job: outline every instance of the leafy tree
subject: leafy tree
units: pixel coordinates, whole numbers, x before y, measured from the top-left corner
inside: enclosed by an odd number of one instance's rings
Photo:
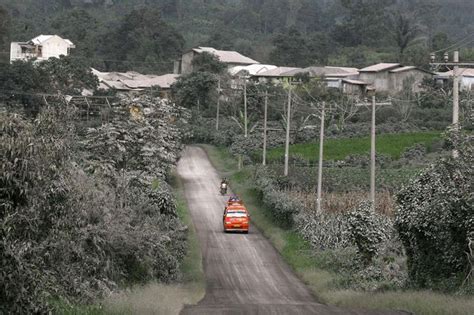
[[[105,65],[107,69],[111,70],[115,69],[120,70],[124,70],[135,64],[135,69],[146,71],[168,71],[171,69],[173,60],[181,54],[184,46],[184,39],[175,29],[164,22],[161,17],[159,9],[147,8],[134,10],[126,15],[118,28],[106,35],[104,42],[104,50],[103,52],[107,59],[120,61],[106,61]],[[122,63],[127,60],[129,63]]]
[[[204,52],[195,57],[192,62],[193,70],[195,72],[208,72],[216,74],[221,74],[228,68],[225,64],[219,61],[218,57],[212,54]]]
[[[474,217],[473,182],[474,172],[472,136],[455,132],[449,135],[448,140],[459,153],[458,157],[439,160],[421,173],[397,194],[396,227],[405,248],[408,259],[408,270],[411,280],[417,285],[423,287],[437,287],[446,285],[446,280],[451,280],[453,284],[460,285],[469,269],[469,260],[467,254],[469,241],[474,239]]]
[[[279,65],[301,67],[309,65],[309,53],[308,44],[306,40],[299,31],[295,28],[291,28],[284,34],[280,34],[276,36],[273,40],[274,50],[270,54],[270,59],[272,63]]]
[[[8,59],[8,55],[3,55],[1,52],[5,52],[8,51],[8,41],[10,30],[10,18],[8,13],[4,7],[0,6],[0,62],[3,60],[7,60]]]
[[[76,46],[74,53],[82,56],[93,57],[95,53],[95,49],[94,44],[97,34],[95,30],[99,27],[98,21],[85,10],[76,8],[69,11],[66,11],[61,15],[57,17],[52,21],[51,25],[62,37],[70,39]]]
[[[179,105],[188,108],[194,108],[199,105],[205,108],[209,108],[217,85],[217,79],[214,74],[207,72],[192,72],[192,73],[179,77],[177,81],[172,86],[172,93],[174,101]]]
[[[418,33],[418,27],[415,23],[414,18],[403,13],[399,11],[397,11],[390,16],[388,28],[390,34],[399,49],[400,59],[403,55],[405,50],[413,40],[417,37]]]

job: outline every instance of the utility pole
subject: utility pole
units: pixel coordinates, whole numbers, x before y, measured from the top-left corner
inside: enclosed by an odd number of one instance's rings
[[[247,126],[247,91],[246,78],[244,78],[244,135],[246,139],[248,135]]]
[[[323,157],[324,135],[325,113],[325,102],[322,102],[321,118],[320,127],[320,139],[319,146],[320,144],[319,157],[318,176],[317,197],[317,214],[321,213],[321,204],[322,198],[321,200],[322,191],[321,193],[322,187],[322,179]]]
[[[288,176],[288,172],[289,154],[290,131],[291,111],[292,90],[292,85],[290,81],[288,97],[287,110],[287,121],[286,132],[285,153],[284,172],[284,176]]]
[[[375,165],[376,159],[376,119],[376,106],[391,105],[393,104],[390,102],[385,102],[377,103],[376,100],[375,93],[372,97],[372,102],[371,137],[371,161],[370,166],[371,164],[370,172],[371,176],[370,177],[370,196],[369,198],[372,204],[372,210],[375,211],[375,177],[376,169]],[[357,106],[365,106],[368,104],[363,103],[361,104],[357,104]]]
[[[435,53],[431,53],[431,61],[430,65],[435,67],[440,66],[453,66],[453,114],[452,121],[455,131],[459,130],[459,78],[460,74],[459,71],[459,67],[473,67],[474,63],[459,63],[459,51],[454,51],[453,58],[453,63],[449,62],[449,56],[448,52],[445,52],[444,57],[444,63],[435,63],[436,56]],[[458,152],[455,148],[452,153],[454,158],[458,157]]]
[[[263,137],[263,150],[262,165],[266,166],[266,159],[267,139],[267,120],[268,100],[268,91],[265,91],[264,113],[264,118]]]
[[[217,102],[216,125],[216,131],[220,130],[219,129],[219,120],[220,102],[220,96],[221,92],[220,79],[218,79],[218,85],[217,92],[218,90]]]

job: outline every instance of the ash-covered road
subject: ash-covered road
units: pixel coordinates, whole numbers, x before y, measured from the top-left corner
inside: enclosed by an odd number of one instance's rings
[[[187,305],[180,314],[369,314],[402,314],[395,312],[358,311],[344,309],[320,304],[301,280],[297,278],[270,243],[255,227],[251,226],[249,234],[227,234],[223,232],[222,217],[226,198],[220,195],[218,189],[220,181],[220,177],[209,161],[205,151],[199,147],[189,146],[185,150],[178,166],[178,172],[184,183],[185,194],[191,214],[199,239],[203,256],[203,265],[207,283],[205,297],[196,305]]]

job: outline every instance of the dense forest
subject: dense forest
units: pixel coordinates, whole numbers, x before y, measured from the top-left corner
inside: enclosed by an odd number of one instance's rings
[[[375,62],[401,61],[408,64],[425,65],[430,51],[440,50],[454,44],[465,50],[461,55],[461,59],[472,59],[474,41],[468,36],[474,32],[474,2],[470,0],[405,0],[340,0],[336,1],[320,0],[139,0],[22,0],[16,1],[0,0],[0,43],[3,60],[8,57],[9,42],[28,40],[40,34],[54,33],[70,39],[77,45],[74,55],[87,58],[95,67],[106,69],[168,72],[172,70],[172,62],[184,50],[197,45],[206,45],[221,49],[234,49],[262,62],[299,66],[329,64],[333,65],[362,66]]]

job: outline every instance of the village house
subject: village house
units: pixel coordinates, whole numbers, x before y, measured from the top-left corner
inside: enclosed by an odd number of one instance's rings
[[[421,89],[421,82],[427,77],[432,77],[433,73],[424,70],[413,66],[404,66],[398,63],[380,63],[359,70],[359,76],[358,80],[369,84],[368,89],[374,89],[378,92],[386,92],[390,94],[396,93],[401,91],[405,88],[405,84],[409,83],[413,92],[419,92]]]
[[[470,68],[459,68],[458,71],[459,80],[460,84],[460,89],[463,90],[474,90],[474,69]],[[448,80],[453,78],[453,70],[449,70],[451,71],[437,73],[435,77],[437,82],[442,83],[446,83]]]
[[[62,55],[66,56],[70,54],[70,49],[75,48],[75,46],[69,39],[64,39],[57,35],[40,35],[26,42],[11,42],[10,58],[10,62],[18,60],[22,60],[24,61],[32,59],[40,61],[46,60],[52,57],[58,58]]]
[[[98,77],[99,81],[99,89],[108,90],[112,89],[122,93],[129,93],[127,94],[140,93],[145,91],[156,90],[162,98],[170,98],[171,86],[175,82],[179,76],[175,74],[155,75],[146,75],[138,73],[139,72],[129,71],[124,73],[118,72],[101,72],[95,69],[92,69],[92,73]]]
[[[196,56],[205,52],[213,55],[217,57],[219,61],[226,64],[230,68],[237,66],[245,66],[254,64],[258,64],[259,62],[243,55],[235,51],[218,50],[211,47],[197,47],[186,53],[182,55],[181,60],[175,61],[174,73],[179,74],[177,73],[186,74],[191,73],[193,70],[192,62]]]

